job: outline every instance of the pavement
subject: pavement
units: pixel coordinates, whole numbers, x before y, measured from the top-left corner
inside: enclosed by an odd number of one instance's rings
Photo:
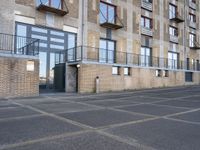
[[[0,150],[200,150],[200,86],[186,86],[184,87],[179,87],[156,89],[133,91],[115,92],[95,94],[69,94],[61,93],[43,94],[38,97],[4,99],[0,99]]]

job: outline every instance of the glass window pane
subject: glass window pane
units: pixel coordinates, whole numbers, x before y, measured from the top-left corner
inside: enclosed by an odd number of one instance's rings
[[[103,23],[107,21],[107,5],[103,3],[100,3],[100,23]]]
[[[107,49],[106,40],[100,40],[100,46],[99,59],[100,62],[106,62],[106,55]]]
[[[75,50],[77,50],[73,47],[75,47],[76,38],[74,34],[68,34],[68,60],[73,61],[75,60]]]
[[[111,6],[108,6],[108,22],[110,23],[114,23],[115,21],[115,8]]]
[[[55,7],[56,8],[61,9],[61,0],[51,0],[51,7]]]
[[[41,52],[39,53],[40,65],[40,84],[46,84],[46,67],[47,61],[46,63],[47,59],[47,55],[46,52]]]
[[[108,61],[109,63],[113,63],[114,61],[114,55],[115,43],[112,41],[108,41]]]

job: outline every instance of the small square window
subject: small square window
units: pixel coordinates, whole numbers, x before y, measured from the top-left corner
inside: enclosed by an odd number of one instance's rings
[[[167,70],[163,70],[163,77],[169,77],[169,71]]]
[[[31,60],[27,61],[27,66],[26,64],[27,71],[34,71],[34,61],[29,61]]]
[[[119,75],[119,67],[112,67],[112,74],[115,75]]]
[[[131,75],[130,70],[130,68],[129,67],[125,67],[124,70],[124,75],[129,76]]]
[[[162,76],[162,72],[159,68],[157,71],[156,69],[156,77],[161,77]]]

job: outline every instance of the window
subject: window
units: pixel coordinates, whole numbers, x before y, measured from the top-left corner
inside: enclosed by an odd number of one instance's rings
[[[116,11],[116,7],[110,4],[104,3],[105,2],[100,2],[100,23],[106,23],[104,22],[112,23],[114,24],[116,20],[115,19]]]
[[[149,29],[152,29],[152,19],[142,16],[141,17],[141,26]]]
[[[178,36],[178,29],[176,27],[170,26],[169,27],[169,34],[173,36]]]
[[[63,7],[63,0],[37,0],[37,5],[40,5],[42,3],[44,5],[55,8],[60,9],[64,8]]]
[[[189,15],[189,19],[191,23],[192,22],[195,23],[196,21],[196,15],[190,13]]]
[[[171,19],[176,18],[177,10],[177,6],[173,5],[174,4],[169,4],[169,19]]]
[[[192,59],[191,61],[192,65],[192,69],[195,70],[195,59]]]
[[[152,3],[152,0],[143,0],[143,1],[148,3]]]
[[[190,3],[196,3],[196,0],[189,0]]]
[[[125,67],[124,70],[124,75],[129,76],[131,75],[130,71],[131,71],[129,67]]]
[[[141,61],[141,66],[150,66],[151,64],[151,48],[145,47],[141,47],[141,54],[140,61],[141,59],[140,63]]]
[[[194,47],[195,45],[196,35],[191,33],[189,35],[189,45],[190,47]]]
[[[115,75],[119,75],[119,67],[113,66],[112,69],[112,74]]]
[[[196,66],[197,66],[196,70],[199,71],[200,69],[200,67],[199,60],[196,60]]]
[[[171,69],[177,69],[178,67],[178,53],[172,52],[168,52],[168,67]]]
[[[185,81],[188,82],[193,82],[193,73],[191,72],[186,72],[185,75]]]
[[[161,77],[162,76],[162,72],[159,68],[157,71],[156,69],[156,77]]]
[[[169,77],[169,71],[167,70],[163,70],[163,77]]]
[[[102,62],[114,63],[115,53],[115,48],[116,42],[111,40],[101,39],[100,40],[99,56],[99,61]]]
[[[27,33],[27,27],[23,25],[17,25],[17,31],[16,32],[17,36],[20,36],[16,38],[16,47],[15,51],[17,54],[22,52],[21,51],[20,48],[21,50],[21,48],[26,46],[27,44],[27,38],[23,38],[26,37]]]

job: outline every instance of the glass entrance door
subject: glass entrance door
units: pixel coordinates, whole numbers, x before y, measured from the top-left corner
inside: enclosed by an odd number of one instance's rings
[[[16,34],[34,38],[39,39],[40,39],[40,50],[39,54],[40,64],[40,74],[39,72],[40,80],[40,89],[54,89],[54,77],[55,65],[61,63],[65,63],[63,62],[64,58],[64,53],[60,54],[60,52],[76,46],[76,34],[62,31],[45,27],[40,27],[16,22]]]

